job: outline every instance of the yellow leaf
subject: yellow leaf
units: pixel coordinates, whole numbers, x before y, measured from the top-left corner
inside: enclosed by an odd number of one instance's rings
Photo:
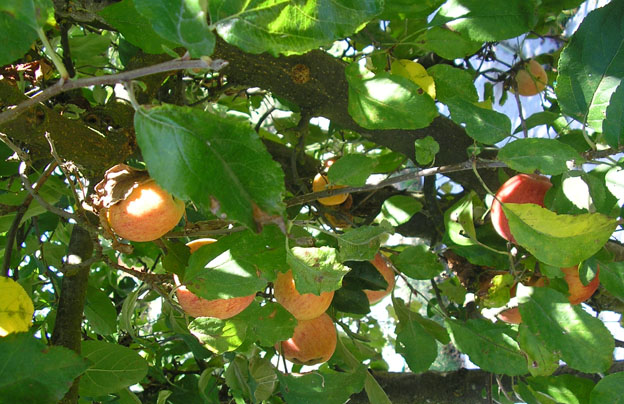
[[[34,309],[33,302],[20,284],[9,278],[5,277],[0,277],[0,336],[5,336],[10,333],[15,332],[24,332],[28,330],[32,323],[32,317],[34,313]]]
[[[402,59],[392,61],[391,69],[391,73],[397,75],[407,78],[415,83],[425,91],[431,98],[435,99],[436,93],[434,81],[433,77],[429,76],[424,66],[414,61]]]

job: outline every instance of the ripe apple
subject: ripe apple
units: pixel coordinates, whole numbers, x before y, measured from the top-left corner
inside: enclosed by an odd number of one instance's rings
[[[544,207],[544,199],[546,192],[550,189],[552,185],[549,178],[541,175],[533,174],[518,174],[505,182],[498,190],[493,201],[490,214],[494,228],[499,235],[509,241],[516,243],[510,231],[508,221],[503,211],[501,203],[516,203],[520,204],[527,203],[532,203]]]
[[[564,274],[564,279],[568,285],[569,299],[570,303],[574,305],[586,301],[592,296],[599,286],[599,268],[598,268],[595,276],[586,286],[581,282],[577,265],[573,267],[561,268],[561,270]]]
[[[324,313],[330,305],[334,295],[334,291],[328,292],[323,292],[319,295],[308,293],[300,294],[296,289],[292,271],[290,270],[285,273],[278,273],[276,281],[274,283],[274,295],[277,301],[285,308],[298,320],[309,320],[317,317]]]
[[[131,241],[143,242],[155,240],[167,233],[177,225],[183,215],[185,207],[183,201],[175,198],[162,188],[155,181],[151,180],[140,184],[129,194],[127,198],[112,205],[106,211],[106,216],[111,228],[118,236]]]
[[[535,60],[531,59],[523,64],[522,68],[516,72],[514,79],[518,94],[524,96],[532,96],[537,94],[544,90],[548,82],[547,74],[542,66]]]
[[[599,286],[599,267],[595,276],[587,285],[583,285],[579,277],[578,266],[562,268],[560,269],[564,274],[564,279],[568,285],[568,299],[571,305],[575,305],[579,304],[589,299],[597,289]],[[506,322],[516,324],[520,324],[522,320],[518,307],[515,307],[504,311],[498,315],[498,318]],[[528,286],[541,287],[546,285],[547,281],[542,277],[536,282]],[[512,297],[515,296],[516,289],[515,286],[511,289]]]
[[[395,285],[395,273],[392,267],[392,263],[384,256],[380,253],[377,253],[373,260],[370,261],[381,274],[389,285],[385,290],[364,290],[365,295],[366,294],[371,305],[379,302],[386,296],[390,294]]]
[[[224,299],[216,299],[210,300],[199,297],[187,289],[184,285],[180,285],[178,277],[174,276],[175,283],[178,287],[176,293],[179,303],[185,313],[193,317],[212,317],[220,319],[226,319],[234,316],[238,314],[248,307],[255,298],[255,294],[247,296]],[[186,243],[192,254],[200,247],[217,241],[210,238],[202,238]]]
[[[312,187],[313,192],[318,192],[330,189],[335,189],[344,188],[344,186],[329,185],[329,179],[324,175],[319,173],[314,177]],[[337,205],[341,204],[347,199],[348,195],[347,193],[343,194],[335,195],[317,199],[321,204],[329,206]]]
[[[323,313],[319,317],[307,320],[298,320],[298,323],[291,338],[275,345],[279,352],[281,344],[281,352],[287,360],[297,364],[308,365],[312,365],[328,361],[334,353],[337,342],[337,334],[333,323],[329,315]]]

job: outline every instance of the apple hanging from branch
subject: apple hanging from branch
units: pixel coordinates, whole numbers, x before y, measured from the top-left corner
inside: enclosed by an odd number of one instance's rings
[[[193,317],[212,317],[220,319],[225,319],[230,318],[240,313],[251,304],[255,297],[255,293],[247,296],[229,298],[227,299],[212,299],[210,300],[199,297],[186,288],[185,286],[180,284],[178,277],[174,276],[175,283],[178,287],[176,293],[179,303],[185,313]],[[217,240],[209,238],[202,238],[186,243],[192,253],[204,245],[211,244]]]
[[[298,320],[298,324],[295,328],[293,335],[290,339],[276,344],[276,349],[288,360],[297,364],[308,365],[312,365],[328,361],[334,353],[337,342],[337,333],[333,322],[329,315],[323,313],[318,317],[307,320]]]

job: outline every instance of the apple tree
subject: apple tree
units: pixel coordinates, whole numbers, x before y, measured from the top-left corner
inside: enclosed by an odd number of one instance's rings
[[[624,249],[618,236],[622,226],[624,122],[624,1],[614,0],[593,8],[577,0],[205,0],[3,0],[0,4],[0,246],[0,403],[366,403],[516,403],[611,403],[624,396],[624,373],[615,349],[621,345],[603,321],[624,312]],[[149,182],[180,211],[165,208],[135,223],[130,200]],[[391,372],[384,351],[403,358],[403,372]],[[171,216],[173,223],[146,238],[142,224],[165,223]],[[459,354],[477,366],[469,371],[448,365]],[[198,249],[187,243],[209,237]],[[133,231],[120,231],[118,220]]]

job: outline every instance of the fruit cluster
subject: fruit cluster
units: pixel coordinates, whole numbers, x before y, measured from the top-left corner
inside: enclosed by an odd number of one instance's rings
[[[108,171],[105,179],[98,186],[99,204],[105,224],[119,237],[138,242],[151,241],[163,236],[178,224],[184,212],[184,203],[171,195],[163,189],[143,171],[133,169],[124,165],[119,165]],[[274,283],[274,299],[295,317],[298,323],[291,338],[276,345],[276,349],[287,359],[294,363],[310,365],[325,362],[333,355],[337,342],[337,333],[332,319],[326,312],[334,296],[334,291],[324,292],[319,295],[308,293],[300,294],[296,287],[292,271],[279,273]],[[202,298],[194,294],[182,283],[178,277],[174,276],[177,299],[183,311],[191,317],[211,317],[221,319],[228,319],[238,314],[248,307],[256,297],[255,293],[247,296],[211,300]],[[376,303],[391,292],[395,284],[394,272],[388,259],[379,253],[371,262],[389,284],[385,290],[364,290],[371,305]],[[351,197],[348,193],[319,199],[320,203],[329,206],[342,204]],[[202,238],[186,243],[192,254],[201,247],[217,241],[209,238]],[[327,178],[319,173],[314,181],[313,188],[315,192],[328,188],[332,190],[335,186],[327,187]]]

